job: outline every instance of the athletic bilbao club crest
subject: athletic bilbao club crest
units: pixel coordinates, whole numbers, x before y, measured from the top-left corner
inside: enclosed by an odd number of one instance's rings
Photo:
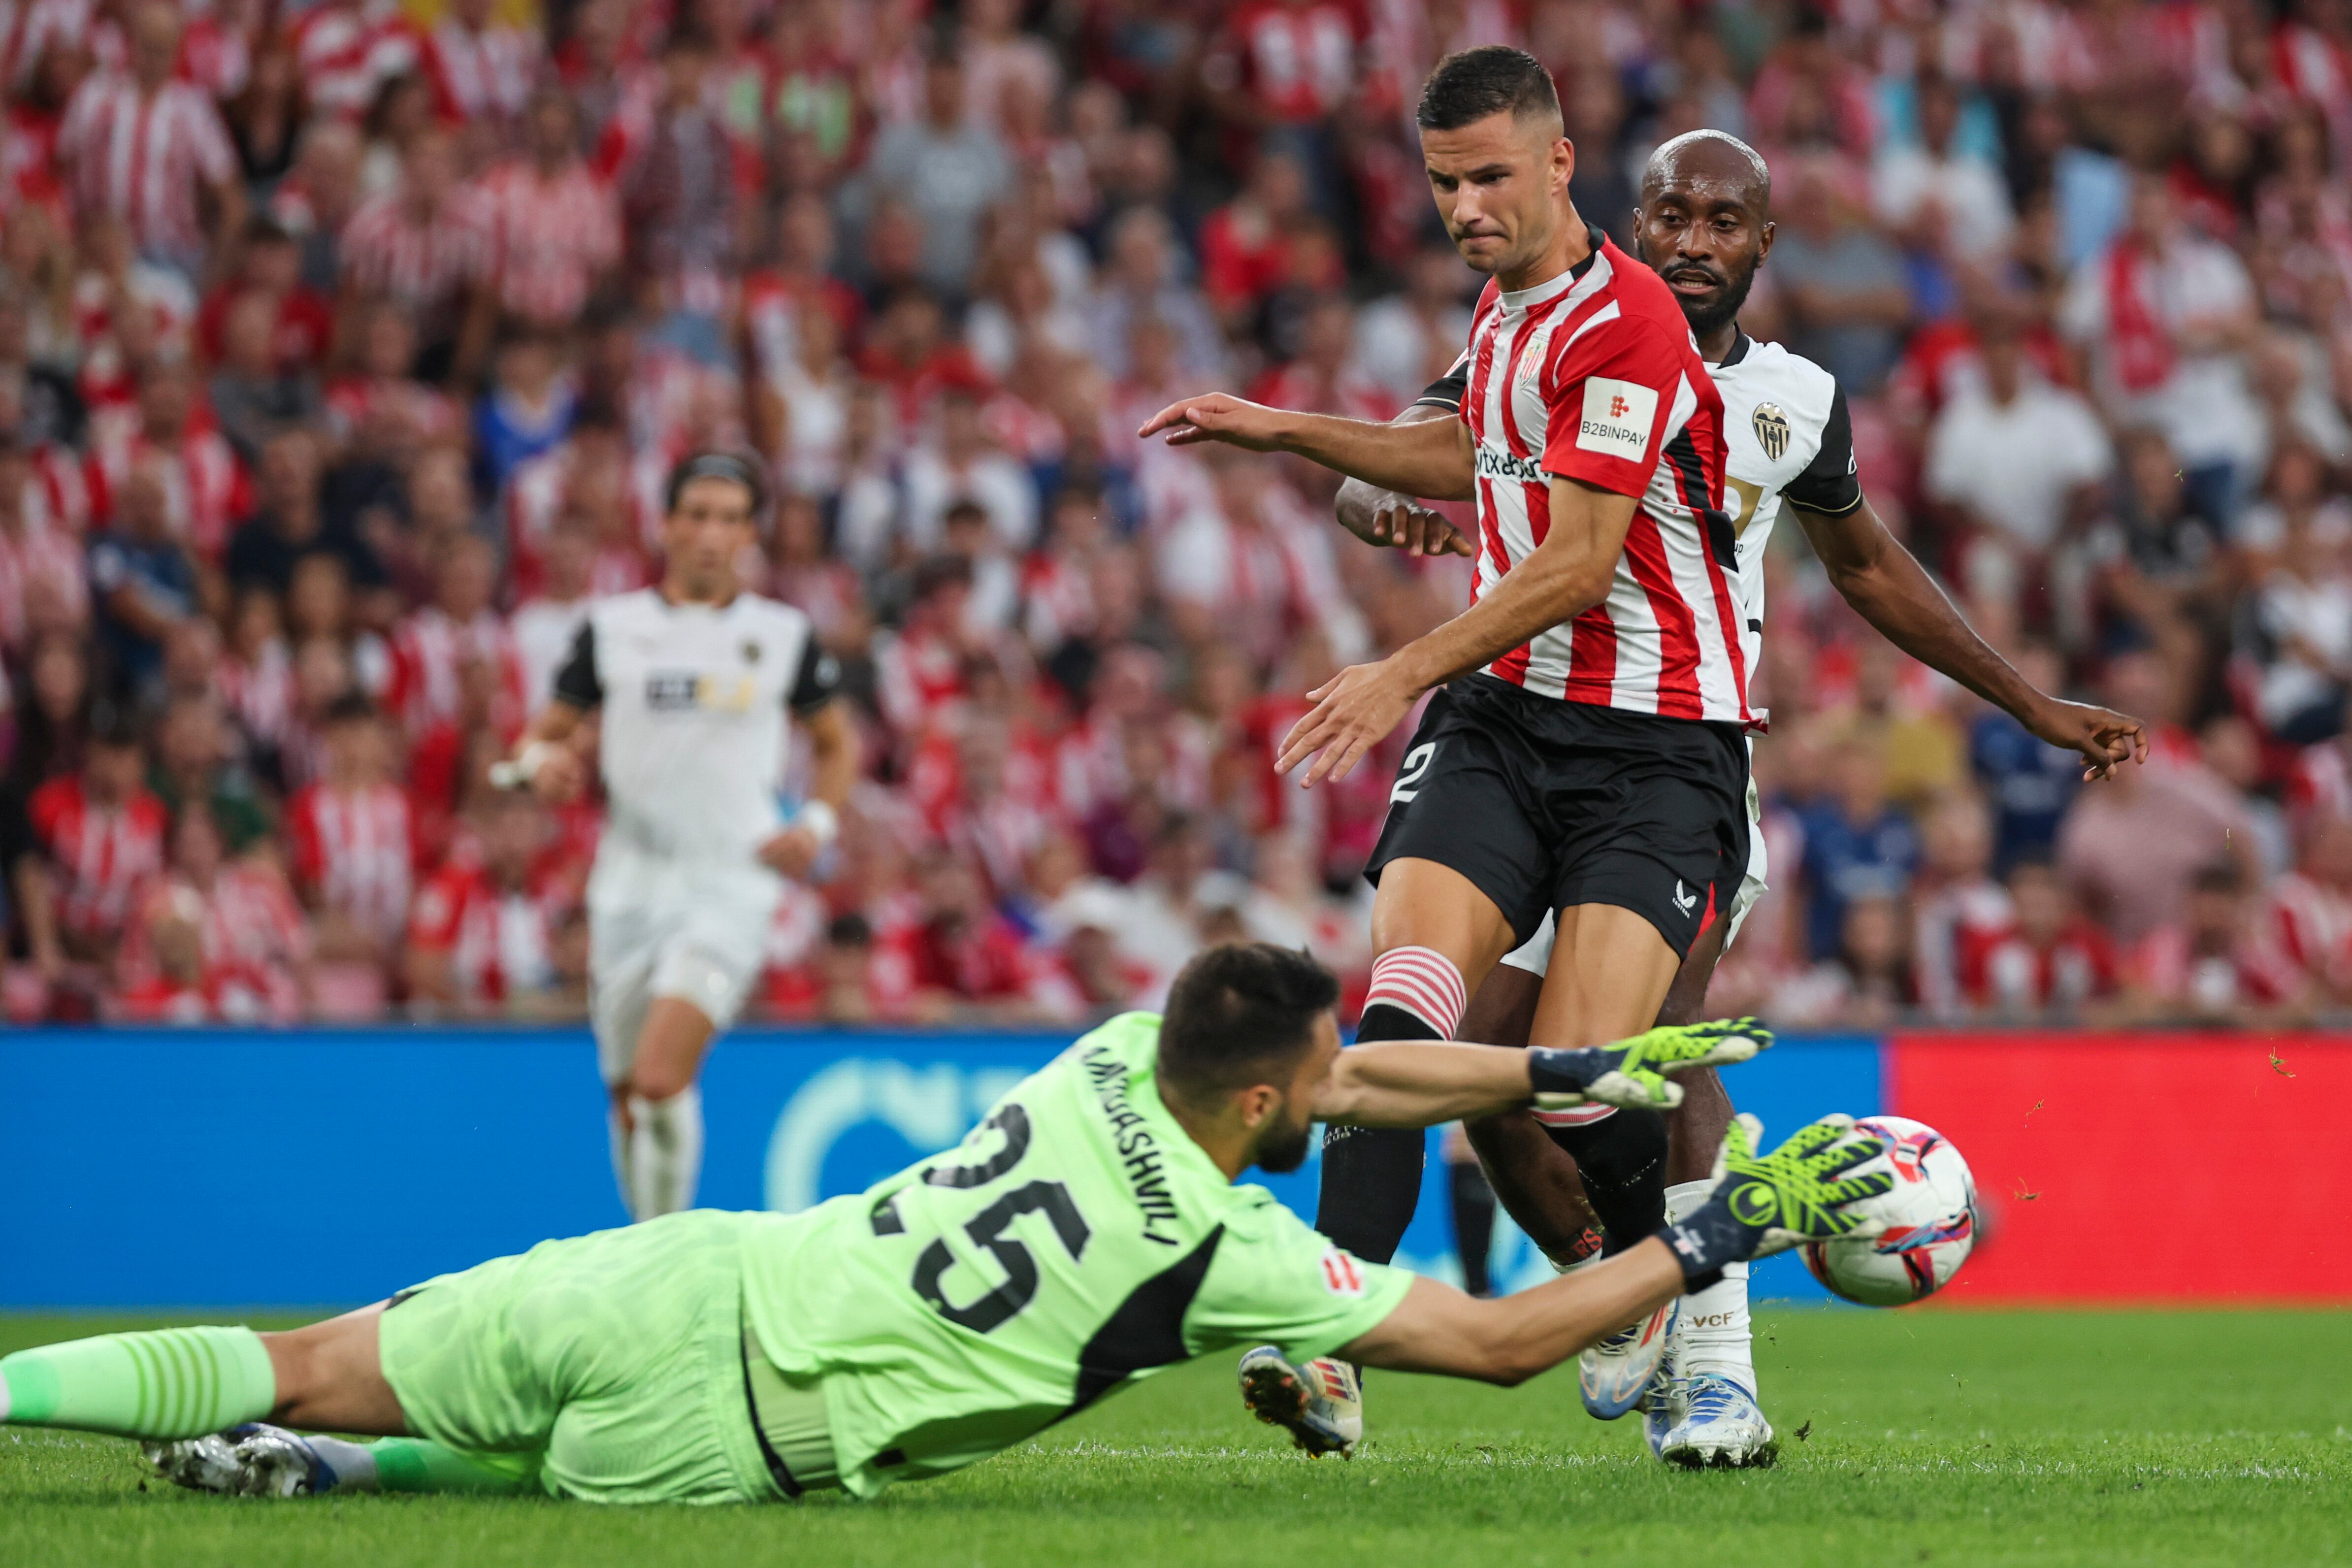
[[[1752,417],[1752,428],[1769,462],[1778,463],[1786,453],[1790,440],[1790,426],[1785,415],[1776,405],[1766,403],[1757,405]]]

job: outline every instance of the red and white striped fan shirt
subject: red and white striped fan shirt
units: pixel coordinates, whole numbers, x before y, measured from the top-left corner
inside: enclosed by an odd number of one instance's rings
[[[616,264],[621,254],[621,221],[617,198],[609,185],[597,178],[585,163],[576,161],[550,179],[529,159],[517,159],[490,170],[480,182],[490,218],[493,262],[500,304],[506,310],[542,321],[565,322],[579,315],[597,273]]]
[[[85,546],[79,538],[61,530],[27,526],[13,534],[0,528],[0,648],[14,654],[22,650],[29,638],[37,612],[46,606],[49,615],[71,626],[83,626],[88,611]]]
[[[206,242],[198,203],[202,185],[224,184],[238,174],[237,160],[226,126],[209,96],[185,81],[171,81],[149,97],[128,74],[109,72],[91,77],[78,89],[66,109],[57,153],[76,215],[107,212],[123,219],[140,247],[185,258],[200,257]]]
[[[68,774],[51,779],[34,793],[27,806],[33,827],[61,874],[58,912],[61,928],[74,934],[111,937],[121,932],[146,881],[162,871],[167,816],[161,801],[142,789],[118,806],[91,802],[79,775]]]
[[[436,725],[457,721],[463,713],[462,665],[470,658],[489,660],[497,669],[503,721],[526,708],[520,655],[509,626],[497,614],[488,611],[461,625],[436,606],[429,605],[401,622],[392,640],[392,680],[384,700],[412,737]]]
[[[397,939],[406,925],[414,870],[414,824],[412,805],[404,790],[387,783],[348,791],[321,784],[298,792],[287,811],[297,880],[325,908],[346,915],[363,930],[386,942]]]
[[[551,954],[554,922],[547,903],[526,891],[502,889],[487,869],[465,858],[447,863],[419,887],[407,929],[412,948],[447,955],[457,1000],[462,1003],[500,1003],[545,987],[554,973]]]
[[[152,456],[162,458],[166,484],[167,510],[174,532],[202,561],[217,563],[236,523],[251,510],[251,489],[246,471],[224,437],[211,429],[191,431],[173,447],[152,441],[141,428],[135,406],[101,411],[91,418],[91,450],[86,474],[92,509],[100,519],[112,518],[115,498],[139,464]]]
[[[307,10],[294,27],[294,44],[307,103],[315,111],[357,121],[370,109],[381,84],[413,68],[419,54],[415,31],[394,4],[347,4],[331,1]]]
[[[1593,254],[1571,271],[1529,289],[1503,293],[1490,281],[1477,307],[1467,350],[1468,390],[1461,409],[1475,444],[1476,492],[1482,538],[1473,597],[1482,597],[1548,536],[1550,478],[1562,476],[1639,500],[1607,600],[1494,660],[1487,672],[1533,693],[1656,716],[1748,723],[1736,540],[1720,506],[1726,450],[1721,401],[1667,285],[1592,229]]]
[[[464,289],[491,275],[492,252],[490,227],[476,193],[462,189],[452,194],[428,219],[419,222],[402,192],[395,191],[369,202],[353,214],[340,238],[341,266],[349,281],[418,312],[434,311],[454,300]]]
[[[510,121],[520,117],[527,104],[543,59],[539,37],[516,27],[494,26],[475,33],[452,18],[443,20],[425,36],[424,63],[435,94],[436,112],[445,120],[458,121],[479,120]]]

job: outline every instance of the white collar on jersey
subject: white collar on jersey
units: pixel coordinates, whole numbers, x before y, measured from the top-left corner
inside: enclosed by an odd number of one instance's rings
[[[1588,222],[1587,228],[1590,248],[1587,257],[1560,275],[1524,289],[1497,291],[1499,303],[1507,309],[1518,310],[1544,302],[1582,281],[1601,258],[1608,238],[1602,230]]]

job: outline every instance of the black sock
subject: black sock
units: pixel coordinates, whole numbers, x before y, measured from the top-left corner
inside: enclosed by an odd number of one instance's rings
[[[1604,1233],[1604,1255],[1613,1255],[1653,1234],[1666,1223],[1664,1168],[1668,1146],[1666,1126],[1663,1116],[1651,1110],[1619,1110],[1615,1114],[1584,1126],[1548,1128],[1551,1138],[1575,1160],[1588,1198]]]
[[[1370,1262],[1390,1262],[1415,1211],[1423,1170],[1425,1138],[1422,1129],[1333,1127],[1327,1130],[1316,1228],[1348,1251]],[[1358,1042],[1430,1038],[1433,1029],[1414,1015],[1382,1002],[1365,1008],[1359,1028]]]
[[[1491,1292],[1488,1267],[1497,1200],[1478,1163],[1471,1161],[1453,1163],[1449,1166],[1449,1191],[1457,1249],[1466,1293],[1483,1298]]]

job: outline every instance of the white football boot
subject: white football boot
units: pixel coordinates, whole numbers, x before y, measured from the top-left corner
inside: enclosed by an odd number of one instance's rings
[[[254,1422],[192,1439],[142,1443],[142,1452],[149,1467],[163,1479],[186,1489],[234,1495],[287,1498],[331,1490],[337,1480],[334,1473],[308,1441],[290,1430]]]
[[[1641,1321],[1606,1336],[1580,1353],[1579,1367],[1580,1390],[1586,1410],[1600,1419],[1615,1420],[1635,1407],[1656,1373],[1677,1321],[1679,1299],[1663,1305]]]
[[[1685,1382],[1686,1415],[1657,1447],[1661,1458],[1689,1468],[1766,1468],[1776,1462],[1779,1447],[1772,1429],[1751,1391],[1722,1373],[1693,1373]]]
[[[1297,1447],[1315,1458],[1332,1452],[1351,1459],[1363,1434],[1360,1383],[1357,1371],[1346,1362],[1321,1356],[1294,1367],[1276,1346],[1267,1345],[1250,1350],[1240,1361],[1239,1379],[1244,1405],[1260,1421],[1287,1428]]]

